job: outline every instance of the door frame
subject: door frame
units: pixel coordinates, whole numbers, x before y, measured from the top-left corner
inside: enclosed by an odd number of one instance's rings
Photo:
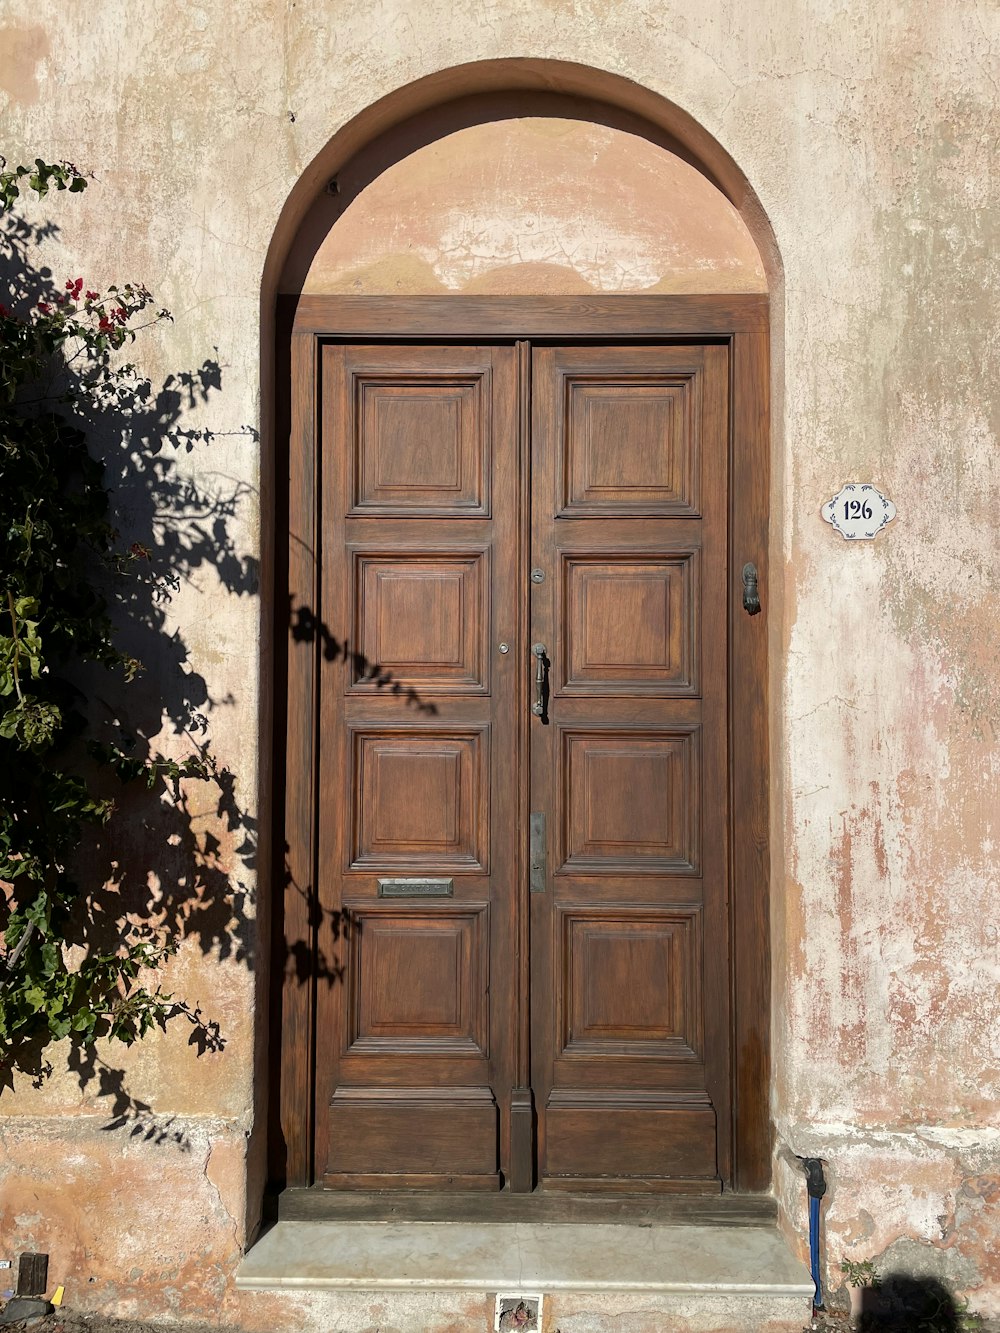
[[[767,1191],[771,1183],[770,1046],[769,803],[767,612],[769,473],[769,305],[764,295],[638,295],[589,297],[349,296],[278,297],[276,519],[276,611],[273,637],[275,793],[274,825],[271,1074],[268,1169],[273,1187],[311,1185],[313,1178],[315,1020],[317,911],[316,893],[319,666],[331,632],[319,622],[318,427],[319,348],[323,341],[645,343],[702,340],[727,344],[730,357],[728,623],[731,1073],[732,1175],[725,1186],[741,1192]],[[748,616],[742,608],[742,568],[748,560],[757,567],[763,615]]]

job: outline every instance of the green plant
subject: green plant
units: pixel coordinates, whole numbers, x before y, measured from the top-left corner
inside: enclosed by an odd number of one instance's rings
[[[91,291],[79,277],[68,277],[60,291],[35,274],[22,274],[10,307],[0,304],[0,1073],[8,1078],[26,1050],[71,1035],[85,1045],[104,1035],[129,1043],[177,1013],[200,1019],[148,978],[176,945],[151,919],[137,920],[124,903],[109,909],[104,877],[85,869],[80,883],[80,844],[111,817],[116,801],[108,779],[179,792],[185,780],[219,776],[204,744],[180,760],[134,745],[112,717],[104,727],[94,722],[94,673],[109,672],[124,686],[139,679],[143,664],[120,647],[116,623],[141,587],[151,596],[165,595],[149,571],[150,546],[138,540],[124,546],[113,523],[102,463],[88,451],[88,412],[124,413],[148,391],[148,383],[122,354],[143,328],[170,318],[140,283]],[[8,167],[0,157],[0,217],[9,223],[25,189],[42,199],[51,188],[77,194],[88,181],[70,162]]]
[[[986,1326],[983,1316],[970,1309],[968,1300],[964,1298],[956,1301],[959,1333],[976,1333],[976,1330],[981,1330]]]
[[[852,1260],[843,1258],[840,1266],[850,1286],[857,1288],[879,1285],[880,1276],[875,1264],[871,1259],[859,1260]]]

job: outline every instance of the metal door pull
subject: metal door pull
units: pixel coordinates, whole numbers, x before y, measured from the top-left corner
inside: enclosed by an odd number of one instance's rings
[[[535,697],[531,708],[532,714],[538,717],[543,717],[545,712],[545,693],[547,662],[545,644],[537,643],[532,646],[532,652],[536,659],[535,684]]]

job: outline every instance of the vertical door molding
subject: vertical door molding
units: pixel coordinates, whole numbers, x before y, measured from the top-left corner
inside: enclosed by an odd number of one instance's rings
[[[729,693],[730,697],[731,880],[733,1119],[734,1187],[744,1191],[768,1190],[771,1181],[770,1054],[769,797],[767,611],[768,595],[769,407],[769,340],[766,326],[733,334],[731,416]],[[742,606],[742,569],[748,561],[756,566],[763,614],[749,615]]]
[[[275,912],[276,947],[271,955],[282,965],[279,1125],[284,1152],[284,1183],[298,1186],[311,1184],[314,1111],[314,1053],[316,841],[316,714],[320,633],[317,545],[318,504],[316,470],[317,343],[313,334],[297,330],[292,333],[290,423],[288,470],[288,534],[286,612],[287,654],[286,755],[275,771],[285,771],[284,838],[276,839],[273,882],[283,888],[283,912]]]

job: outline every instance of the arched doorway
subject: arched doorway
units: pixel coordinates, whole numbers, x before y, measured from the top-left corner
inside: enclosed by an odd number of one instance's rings
[[[663,128],[624,109],[522,90],[513,100],[495,93],[422,109],[354,150],[304,218],[283,265],[287,398],[289,648],[276,775],[285,796],[286,889],[275,1176],[290,1184],[383,1190],[694,1192],[765,1189],[769,1181],[767,939],[766,617],[754,615],[748,565],[766,588],[768,322],[765,272],[747,227],[702,160]]]

